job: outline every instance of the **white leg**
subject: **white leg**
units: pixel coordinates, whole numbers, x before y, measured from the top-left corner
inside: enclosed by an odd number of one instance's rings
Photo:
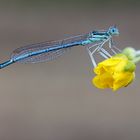
[[[118,50],[116,51],[121,52],[121,50],[117,48],[117,47],[113,45],[112,38],[107,39],[106,41],[96,44],[95,44],[91,46],[86,48],[91,59],[93,66],[96,67],[97,66],[94,56],[94,55],[97,51],[103,58],[107,59],[111,57],[112,57],[110,53],[103,48],[104,44],[107,42],[109,42],[109,47],[114,54],[116,54],[118,53],[114,50]],[[92,51],[92,50],[94,47],[95,49]]]
[[[94,45],[93,45],[89,47],[87,47],[87,50],[92,62],[94,67],[98,66],[97,65],[96,62],[94,58],[94,53],[98,51],[101,56],[106,59],[112,56],[106,51],[106,50],[102,48],[103,46],[108,40],[105,41]],[[94,47],[96,48],[92,51],[89,49],[93,49]]]
[[[88,48],[90,49],[96,46],[98,46],[102,44],[102,42],[100,43],[94,44]]]
[[[92,55],[99,49],[100,45],[104,44],[101,42],[102,43],[98,43],[93,45],[89,47],[88,48],[90,52],[92,53]],[[92,49],[95,48],[92,52],[90,50],[91,49]]]
[[[98,66],[97,65],[96,62],[94,58],[94,53],[98,51],[101,56],[106,59],[110,58],[111,57],[112,57],[110,53],[103,48],[103,45],[107,42],[109,41],[109,47],[112,51],[113,52],[116,54],[116,53],[113,49],[111,43],[111,39],[110,38],[105,41],[94,45],[93,45],[89,47],[87,47],[87,50],[92,62],[94,67]],[[96,48],[92,51],[89,49],[93,49],[94,47]]]
[[[100,51],[106,55],[106,56],[111,57],[112,57],[111,54],[110,54],[103,48],[102,48],[98,51]]]
[[[103,43],[103,42],[99,43],[93,45],[86,48],[87,50],[93,65],[95,68],[97,66],[96,62],[93,56],[93,55],[99,48]],[[91,49],[92,49],[95,48],[92,52]]]
[[[103,52],[99,51],[99,53],[103,58],[108,59],[108,55],[107,57]]]
[[[109,40],[109,48],[112,50],[113,53],[116,54],[118,53],[114,50],[115,48],[120,54],[121,50],[119,49],[114,45],[112,38]],[[114,49],[113,49],[114,48]]]
[[[110,40],[110,38],[109,38],[103,42],[98,48],[98,51],[102,48],[104,44]]]
[[[87,50],[91,60],[94,67],[94,69],[97,65],[93,56],[89,48],[88,47],[86,48]]]
[[[99,54],[104,58],[107,59],[112,56],[106,51],[102,48],[99,50]],[[87,46],[87,50],[92,62],[93,66],[96,67],[97,65],[93,55],[96,51],[95,50],[93,54]],[[98,48],[98,47],[97,46],[97,48]],[[96,50],[97,50],[97,49],[96,48]]]

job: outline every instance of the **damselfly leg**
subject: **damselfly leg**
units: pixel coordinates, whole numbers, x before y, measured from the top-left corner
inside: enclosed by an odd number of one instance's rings
[[[104,49],[102,47],[104,43],[105,42],[101,43],[103,42],[96,44],[95,44],[91,46],[87,47],[87,50],[93,65],[95,68],[97,66],[96,59],[95,61],[94,55],[96,52],[100,52],[98,53],[104,58],[106,59],[112,56]]]
[[[113,55],[114,55],[121,52],[121,50],[117,48],[114,44],[113,40],[111,39],[109,39],[105,41],[97,44],[95,44],[89,47],[87,47],[87,50],[92,62],[94,67],[98,66],[97,65],[95,58],[94,59],[95,53],[99,52],[98,53],[105,59],[109,59],[108,58],[112,57],[112,55],[112,54],[109,54],[112,53],[114,54]],[[111,52],[109,53],[109,51],[105,49],[104,48],[105,43],[109,42],[107,43],[109,43],[109,50],[111,50]]]
[[[109,47],[114,54],[121,53],[119,52],[123,51],[118,48],[116,46],[112,38],[109,40]],[[116,50],[116,51],[115,52],[115,50]]]

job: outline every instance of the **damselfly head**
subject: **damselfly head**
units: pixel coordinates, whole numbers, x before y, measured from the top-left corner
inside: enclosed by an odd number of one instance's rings
[[[117,27],[115,26],[113,26],[108,29],[108,33],[111,35],[119,35],[119,31]]]

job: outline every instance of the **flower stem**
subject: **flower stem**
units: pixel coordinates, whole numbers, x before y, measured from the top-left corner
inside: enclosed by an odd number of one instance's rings
[[[136,57],[140,56],[140,50],[139,50],[137,51],[136,52]]]
[[[133,61],[135,64],[139,62],[140,62],[140,53],[139,56],[138,56],[134,59],[133,60]]]

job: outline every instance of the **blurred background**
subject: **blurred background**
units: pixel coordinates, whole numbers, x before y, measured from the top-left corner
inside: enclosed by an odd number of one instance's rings
[[[91,83],[92,78],[94,77],[92,64],[88,55],[84,47],[74,47],[71,51],[58,59],[50,62],[35,64],[14,64],[0,71],[0,140],[140,140],[140,89],[139,85],[140,81],[140,65],[137,66],[136,79],[131,85],[116,92],[112,92],[111,90],[100,90],[94,87]],[[118,47],[123,48],[127,46],[132,46],[139,50],[140,19],[139,15],[140,11],[140,1],[136,0],[52,0],[0,0],[0,61],[2,62],[8,59],[12,51],[17,48],[25,45],[44,41],[61,39],[80,34],[87,33],[93,30],[108,29],[109,26],[116,24],[120,31],[120,36],[115,38]]]

